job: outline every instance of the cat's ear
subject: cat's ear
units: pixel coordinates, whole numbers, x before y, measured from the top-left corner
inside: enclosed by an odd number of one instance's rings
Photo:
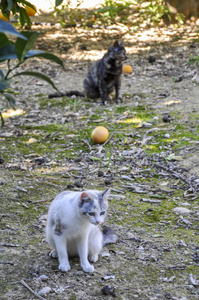
[[[116,40],[113,45],[114,48],[117,48],[119,45],[118,40]]]
[[[90,196],[85,192],[82,192],[80,197],[81,203],[89,202],[91,200]]]
[[[119,44],[121,46],[123,46],[124,40],[123,38]]]
[[[103,200],[106,200],[107,202],[109,195],[110,197],[111,188],[108,189],[103,192],[102,191],[102,196]]]

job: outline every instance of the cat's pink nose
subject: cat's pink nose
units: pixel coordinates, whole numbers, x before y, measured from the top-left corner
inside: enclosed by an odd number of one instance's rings
[[[101,222],[98,220],[96,220],[96,224],[99,224]]]

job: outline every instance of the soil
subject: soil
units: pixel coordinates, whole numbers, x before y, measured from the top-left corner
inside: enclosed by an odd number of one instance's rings
[[[36,45],[38,49],[52,52],[64,60],[65,71],[54,63],[37,59],[27,60],[21,69],[38,70],[49,76],[61,91],[78,89],[82,91],[82,82],[86,75],[88,67],[93,61],[101,57],[114,40],[123,38],[128,55],[127,63],[133,67],[133,74],[123,74],[121,92],[124,103],[116,104],[113,99],[103,107],[98,103],[75,97],[48,99],[48,94],[55,92],[48,84],[37,79],[24,77],[12,84],[17,102],[16,115],[5,119],[5,125],[0,132],[0,193],[2,206],[1,215],[2,240],[1,247],[1,299],[38,299],[38,294],[45,299],[129,299],[154,300],[158,299],[195,300],[199,298],[199,247],[198,227],[199,208],[198,203],[199,177],[198,122],[199,101],[198,96],[199,72],[197,59],[199,55],[199,35],[197,26],[187,25],[181,28],[171,27],[128,29],[124,25],[111,29],[102,29],[64,28],[48,25],[33,26],[34,30],[41,30],[41,35]],[[119,234],[119,241],[115,244],[106,246],[103,250],[92,274],[85,273],[81,270],[78,258],[71,259],[71,270],[67,273],[58,271],[58,261],[49,257],[50,248],[45,241],[45,226],[47,210],[52,199],[60,192],[66,189],[77,190],[96,188],[102,190],[112,187],[106,224],[111,227]],[[103,145],[95,145],[90,138],[91,131],[98,125],[106,126],[110,133],[109,140]],[[1,102],[1,111],[6,110],[5,102]],[[42,295],[42,288],[46,288]]]

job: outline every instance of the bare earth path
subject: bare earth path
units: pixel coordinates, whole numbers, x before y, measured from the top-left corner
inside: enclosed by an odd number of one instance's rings
[[[38,291],[44,299],[118,299],[160,300],[164,299],[183,300],[196,300],[199,296],[199,247],[198,228],[199,208],[198,204],[199,176],[198,166],[199,162],[199,96],[199,64],[196,58],[199,56],[199,36],[197,27],[147,29],[133,32],[124,27],[113,29],[88,29],[76,28],[65,29],[46,25],[32,27],[41,31],[41,36],[37,44],[37,48],[58,54],[64,61],[66,70],[62,70],[55,65],[34,59],[26,62],[24,69],[36,69],[49,75],[55,82],[61,91],[76,89],[82,90],[82,83],[91,62],[101,57],[111,43],[116,39],[124,38],[128,56],[127,63],[133,66],[133,74],[123,75],[122,88],[123,104],[119,105],[111,101],[104,107],[85,99],[71,98],[48,99],[48,94],[54,92],[48,85],[32,78],[23,78],[13,85],[17,100],[17,112],[22,114],[7,118],[5,126],[0,132],[0,184],[2,241],[1,245],[1,299],[23,300],[38,299]],[[112,186],[108,217],[106,223],[116,230],[120,238],[118,244],[105,247],[96,265],[94,274],[87,274],[81,271],[78,258],[71,260],[71,270],[67,273],[58,272],[58,261],[48,258],[49,248],[45,241],[45,230],[46,215],[49,204],[56,194],[65,189],[78,190],[93,188],[102,190]],[[110,134],[109,141],[104,145],[95,145],[90,138],[91,131],[99,124],[108,127]],[[1,109],[6,110],[5,103],[0,102]],[[24,282],[31,288],[32,292],[24,286]],[[153,57],[153,64],[149,57]]]

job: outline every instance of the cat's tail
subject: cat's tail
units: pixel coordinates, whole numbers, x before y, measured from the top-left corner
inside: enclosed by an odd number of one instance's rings
[[[85,97],[85,94],[82,92],[75,90],[70,90],[72,91],[67,91],[63,93],[59,92],[61,93],[58,92],[53,94],[49,94],[48,97],[48,98],[52,98],[61,97],[67,96],[69,97],[74,95],[80,97]]]
[[[118,240],[118,235],[109,227],[104,227],[102,233],[103,231],[103,246],[108,245],[106,244],[116,243]]]

